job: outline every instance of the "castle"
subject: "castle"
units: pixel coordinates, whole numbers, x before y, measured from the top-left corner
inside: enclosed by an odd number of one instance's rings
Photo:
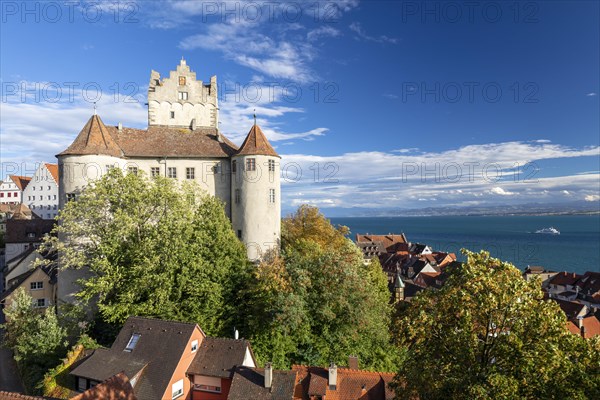
[[[256,123],[251,128],[243,143],[239,148],[219,131],[219,114],[216,76],[212,76],[208,84],[203,83],[182,59],[176,70],[162,80],[158,72],[152,70],[148,91],[148,126],[146,130],[123,127],[120,123],[116,126],[105,125],[99,116],[94,114],[68,148],[57,155],[60,174],[59,208],[78,195],[88,183],[112,168],[119,168],[135,173],[142,171],[149,176],[161,175],[178,180],[193,180],[209,193],[221,199],[225,205],[225,210],[239,239],[246,245],[249,259],[258,260],[267,249],[279,246],[280,235],[281,204],[280,183],[280,158]],[[66,282],[80,278],[81,271],[62,272],[58,298],[65,301],[76,289]]]

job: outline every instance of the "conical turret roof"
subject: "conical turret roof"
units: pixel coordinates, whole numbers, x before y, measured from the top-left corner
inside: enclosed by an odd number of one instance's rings
[[[266,137],[258,125],[254,124],[237,153],[235,155],[265,155],[269,156],[280,157],[273,148],[270,144]]]
[[[98,115],[93,115],[89,120],[73,142],[65,151],[61,152],[58,156],[67,155],[107,155],[116,157],[120,157],[124,154],[122,150],[115,141]]]

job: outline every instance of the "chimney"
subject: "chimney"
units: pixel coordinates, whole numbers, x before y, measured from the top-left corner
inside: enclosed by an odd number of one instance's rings
[[[264,384],[265,388],[271,389],[272,387],[272,381],[273,375],[272,364],[269,362],[265,364],[264,373]]]
[[[577,318],[577,325],[579,329],[583,328],[583,318],[584,317],[580,316],[578,317]]]
[[[348,361],[348,365],[349,369],[359,370],[359,361],[357,356],[349,356]]]
[[[333,361],[330,365],[328,372],[328,380],[329,390],[336,390],[337,382],[337,367]]]
[[[118,126],[118,129],[119,133],[123,131],[122,130],[123,127],[121,122],[119,122],[117,128]]]

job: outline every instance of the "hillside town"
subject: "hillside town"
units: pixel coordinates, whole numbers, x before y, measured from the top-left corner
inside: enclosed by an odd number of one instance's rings
[[[57,163],[40,162],[33,176],[8,174],[0,184],[0,232],[3,246],[0,257],[0,319],[13,346],[4,350],[2,370],[29,390],[0,391],[0,399],[107,399],[147,400],[162,399],[209,400],[384,400],[419,397],[404,389],[411,383],[396,374],[405,335],[393,332],[392,317],[405,329],[417,319],[395,316],[442,291],[463,268],[481,268],[483,280],[497,265],[487,256],[469,263],[453,253],[441,252],[424,243],[411,242],[405,232],[385,234],[355,233],[333,226],[315,207],[301,206],[295,215],[281,218],[280,156],[255,120],[239,148],[220,131],[216,75],[203,83],[183,60],[165,77],[152,70],[148,90],[148,125],[146,129],[125,127],[119,122],[105,123],[95,110],[83,127],[73,127],[73,142],[57,155]],[[518,285],[536,280],[546,297],[530,301],[544,308],[553,300],[567,317],[561,329],[588,341],[600,336],[600,272],[549,271],[542,266],[529,266],[518,279]],[[38,336],[33,335],[33,343],[20,340],[33,330],[53,344],[53,349],[45,359],[36,353]],[[473,335],[483,342],[514,333],[511,327],[498,328],[490,322],[487,333]],[[40,326],[17,320],[23,314]],[[56,334],[47,338],[42,334],[51,327]],[[145,194],[141,201],[131,187]],[[301,325],[313,317],[315,325]],[[503,265],[509,275],[515,267]]]

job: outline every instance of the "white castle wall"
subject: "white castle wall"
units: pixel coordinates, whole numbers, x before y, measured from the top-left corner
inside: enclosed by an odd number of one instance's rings
[[[237,161],[237,172],[232,177],[231,193],[232,207],[232,226],[237,235],[241,232],[241,239],[247,245],[248,257],[252,260],[256,260],[266,251],[279,246],[281,223],[280,163],[280,159],[276,157],[259,155],[251,155],[247,156],[234,156],[232,159]],[[256,158],[256,171],[246,171],[245,167],[247,158]],[[268,160],[275,160],[275,171],[268,171]],[[270,202],[270,189],[275,189],[275,197],[274,202]],[[236,204],[236,190],[240,191],[239,202]]]

